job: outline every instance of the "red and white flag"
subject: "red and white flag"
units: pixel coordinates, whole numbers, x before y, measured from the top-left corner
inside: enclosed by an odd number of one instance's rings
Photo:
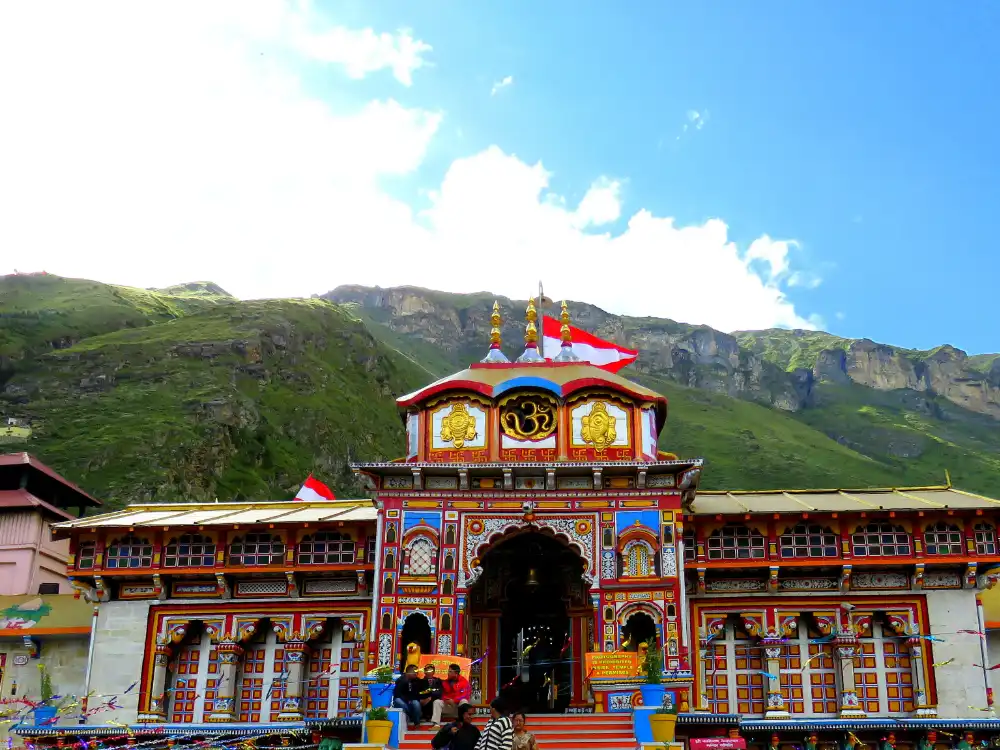
[[[639,352],[604,340],[571,325],[570,329],[574,353],[584,361],[610,372],[617,372],[637,359]],[[561,322],[557,319],[544,315],[543,324],[544,350],[546,359],[551,361],[561,350]]]
[[[295,501],[328,501],[336,499],[334,493],[323,483],[315,479],[310,475],[305,482],[295,497]]]

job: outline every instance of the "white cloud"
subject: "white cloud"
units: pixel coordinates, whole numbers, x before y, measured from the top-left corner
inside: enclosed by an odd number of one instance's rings
[[[494,83],[491,89],[491,96],[495,95],[501,90],[513,84],[514,80],[513,76],[509,75]]]
[[[315,93],[302,82],[304,58],[342,66],[352,75],[373,71],[377,60],[404,85],[420,56],[410,35],[396,35],[391,45],[375,32],[336,31],[316,17],[293,12],[280,3],[211,3],[183,16],[176,5],[61,5],[59,25],[33,3],[0,6],[0,183],[0,272],[39,270],[140,286],[161,286],[185,280],[210,278],[241,297],[306,296],[344,284],[415,284],[454,292],[488,288],[499,294],[526,297],[539,275],[554,295],[590,301],[614,312],[670,317],[729,330],[777,325],[811,327],[785,296],[795,243],[760,237],[743,251],[732,242],[721,219],[683,228],[646,210],[633,210],[624,230],[612,234],[606,228],[624,214],[620,182],[599,176],[575,207],[550,188],[551,174],[495,147],[453,161],[438,185],[422,185],[423,212],[384,191],[383,177],[411,174],[423,163],[432,140],[442,138],[441,114],[384,100],[353,106],[341,102],[349,91]],[[302,42],[303,38],[356,40],[325,57]]]
[[[361,79],[371,72],[391,68],[396,79],[405,86],[412,85],[412,73],[426,63],[421,55],[432,50],[430,45],[414,39],[410,31],[404,30],[396,34],[383,33],[377,34],[371,29],[356,30],[335,27],[321,33],[302,32],[296,37],[295,45],[305,54],[324,62],[342,64],[352,78]]]

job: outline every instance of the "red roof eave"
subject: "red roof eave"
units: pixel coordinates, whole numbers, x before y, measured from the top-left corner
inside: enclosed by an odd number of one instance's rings
[[[94,498],[79,487],[62,476],[28,453],[23,453],[0,454],[0,466],[27,465],[41,472],[77,493],[87,500],[89,504],[96,507],[102,505],[101,501]]]

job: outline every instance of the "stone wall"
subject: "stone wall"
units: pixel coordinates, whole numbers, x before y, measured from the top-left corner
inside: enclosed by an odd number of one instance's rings
[[[980,718],[983,714],[969,709],[986,707],[986,692],[982,671],[972,665],[981,663],[982,658],[980,640],[978,635],[955,633],[959,629],[978,630],[976,590],[945,590],[926,592],[929,615],[929,632],[944,640],[931,643],[933,663],[953,662],[935,669],[936,687],[939,717],[944,718]]]
[[[103,711],[90,719],[89,724],[107,724],[112,721],[134,724],[137,718],[138,687],[125,695],[127,688],[140,679],[144,655],[148,613],[152,601],[111,601],[100,605],[95,639],[94,658],[90,689],[96,695],[118,695],[116,702],[120,709]]]
[[[0,641],[0,655],[4,656],[5,667],[2,684],[3,698],[24,697],[30,700],[37,700],[40,696],[40,675],[39,664],[43,665],[50,674],[54,695],[80,696],[85,693],[85,677],[89,640],[88,636],[58,637],[42,637],[38,639],[43,643],[38,659],[28,658],[29,651],[20,639]],[[59,716],[58,725],[76,724],[80,709],[73,708]],[[0,740],[5,746],[11,724],[0,722]],[[21,665],[14,664],[18,656],[27,658],[26,664]],[[20,744],[20,740],[15,737],[15,744]]]

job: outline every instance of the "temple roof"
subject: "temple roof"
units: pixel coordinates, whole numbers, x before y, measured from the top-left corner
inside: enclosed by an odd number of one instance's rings
[[[62,508],[74,508],[99,507],[102,503],[91,496],[30,454],[23,452],[0,454],[0,489],[5,490],[26,489],[33,495],[51,506]]]
[[[53,525],[54,535],[59,539],[75,529],[108,528],[204,526],[248,524],[299,524],[306,523],[375,521],[377,514],[376,508],[369,499],[303,502],[298,501],[199,503],[137,504],[116,512],[60,523]]]
[[[565,398],[578,391],[591,388],[603,388],[655,404],[658,430],[662,429],[667,413],[667,400],[662,395],[627,379],[587,363],[540,362],[536,363],[478,363],[397,399],[397,404],[402,408],[416,405],[434,396],[450,391],[470,391],[492,398],[517,388],[534,388],[548,392],[559,398]]]
[[[1000,501],[947,486],[906,488],[882,488],[858,490],[825,489],[815,490],[723,491],[699,491],[692,503],[690,512],[700,515],[720,515],[758,513],[786,513],[897,510],[1000,509]]]

